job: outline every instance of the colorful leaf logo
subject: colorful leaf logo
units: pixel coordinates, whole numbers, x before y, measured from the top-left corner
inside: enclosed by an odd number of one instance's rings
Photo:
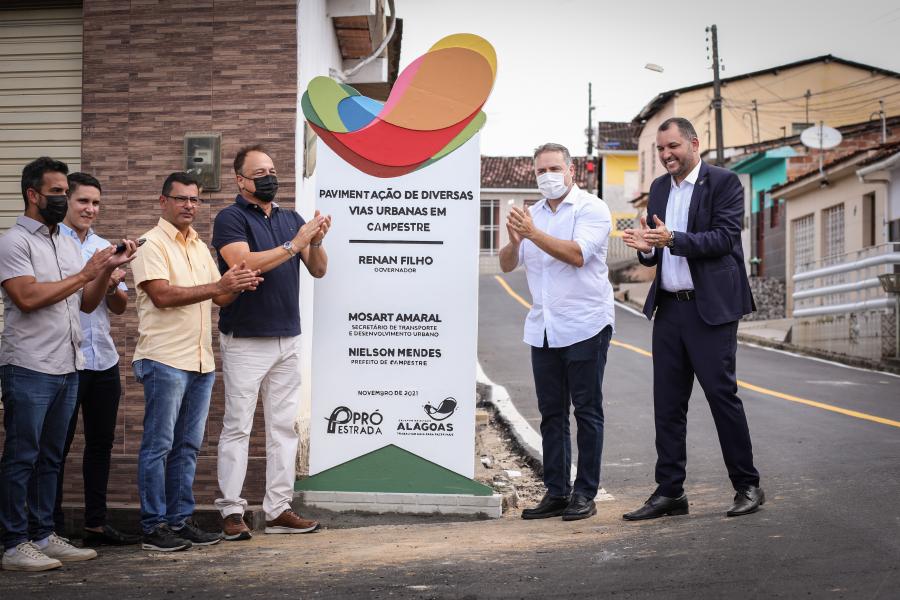
[[[407,174],[439,160],[461,146],[483,127],[486,117],[482,110],[496,79],[497,64],[495,51],[489,42],[474,34],[454,34],[440,40],[425,54],[407,66],[399,76],[386,102],[382,103],[362,95],[352,87],[325,77],[317,77],[311,80],[301,102],[307,122],[324,142],[348,163],[371,176],[389,178]]]

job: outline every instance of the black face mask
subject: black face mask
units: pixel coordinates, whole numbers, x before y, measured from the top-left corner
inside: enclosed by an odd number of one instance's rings
[[[266,175],[264,176],[251,179],[253,180],[255,187],[255,191],[253,194],[256,198],[263,202],[272,202],[276,195],[278,188],[278,183],[276,175]]]
[[[46,203],[44,207],[39,207],[39,213],[47,225],[51,227],[63,221],[67,213],[68,205],[68,200],[66,195],[45,195],[37,192],[46,198]]]

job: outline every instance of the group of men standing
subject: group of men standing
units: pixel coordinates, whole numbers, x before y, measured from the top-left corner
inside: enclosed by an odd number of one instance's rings
[[[246,472],[250,435],[258,397],[264,404],[267,458],[265,499],[266,533],[307,533],[319,526],[291,510],[298,436],[293,427],[300,403],[299,335],[299,270],[302,263],[314,278],[325,275],[328,257],[322,244],[332,219],[317,213],[310,221],[274,202],[279,183],[272,159],[260,145],[241,148],[234,160],[237,200],[217,215],[212,235],[217,261],[191,225],[202,208],[200,184],[191,174],[176,172],[166,177],[158,201],[161,214],[157,225],[135,241],[124,239],[116,247],[92,230],[101,207],[102,184],[88,173],[69,173],[66,164],[44,156],[28,164],[21,175],[25,212],[0,240],[0,282],[5,311],[0,360],[5,439],[0,468],[0,527],[3,531],[2,569],[34,571],[58,568],[62,562],[95,559],[94,546],[142,543],[144,550],[172,551],[252,537],[242,515],[248,503],[241,496]],[[138,471],[142,536],[126,535],[107,524],[106,493],[121,388],[118,357],[107,312],[123,313],[128,301],[124,267],[130,262],[136,291],[139,335],[133,358],[134,377],[144,388],[145,408]],[[211,303],[222,307],[219,324],[225,388],[225,411],[218,449],[218,478],[222,497],[215,502],[223,518],[221,532],[205,532],[194,520],[193,484],[198,452],[204,435],[215,372],[212,344]],[[85,504],[83,549],[71,545],[64,536],[61,487],[65,462],[81,410],[85,442],[83,469]]]
[[[700,158],[698,136],[690,121],[678,117],[665,120],[657,129],[657,154],[666,172],[649,186],[648,219],[642,216],[640,227],[623,231],[624,244],[636,250],[640,263],[657,268],[643,311],[653,321],[653,401],[656,435],[656,489],[641,507],[622,516],[628,522],[689,513],[689,503],[683,487],[686,476],[686,416],[695,374],[706,394],[735,496],[726,516],[740,516],[755,512],[766,501],[754,463],[748,424],[737,390],[735,367],[737,322],[754,308],[742,254],[743,188],[735,173],[705,164]],[[575,166],[567,149],[557,144],[544,144],[534,151],[534,171],[542,199],[526,210],[512,207],[506,224],[510,242],[500,250],[500,267],[505,273],[523,265],[533,302],[525,323],[524,342],[529,345],[541,424],[545,494],[537,506],[522,511],[522,519],[561,518],[565,520],[585,519],[596,513],[594,500],[599,488],[604,419],[602,383],[614,320],[613,292],[605,262],[612,219],[606,203],[574,185]],[[577,423],[577,476],[571,481],[570,407]]]
[[[26,165],[21,182],[26,212],[0,240],[0,281],[6,313],[0,356],[6,438],[0,469],[0,525],[3,529],[3,569],[42,570],[97,556],[93,549],[74,547],[61,535],[60,482],[80,407],[84,423],[85,545],[137,543],[106,524],[106,487],[120,390],[119,359],[110,335],[108,312],[123,313],[128,301],[121,268],[132,261],[140,332],[132,363],[136,379],[144,386],[145,410],[138,476],[143,548],[170,551],[252,536],[242,517],[248,503],[241,496],[247,466],[249,438],[258,397],[264,404],[267,456],[265,510],[267,533],[305,533],[318,527],[290,510],[298,437],[293,425],[299,406],[299,270],[302,263],[313,277],[323,277],[328,266],[323,241],[332,221],[317,212],[310,222],[273,202],[278,188],[275,165],[261,146],[241,148],[233,161],[238,198],[216,216],[212,242],[218,262],[191,226],[202,205],[199,183],[187,173],[172,173],[162,185],[159,223],[136,242],[126,239],[116,248],[91,229],[100,207],[101,183],[46,157]],[[728,517],[753,513],[766,501],[754,466],[749,430],[735,380],[737,320],[754,309],[740,248],[744,190],[734,174],[700,161],[696,131],[688,121],[673,117],[657,130],[657,152],[667,173],[651,184],[648,212],[653,219],[624,232],[624,240],[656,274],[643,312],[653,320],[653,378],[658,486],[644,505],[622,516],[630,521],[686,514],[686,414],[695,374],[707,395],[735,496]],[[604,423],[602,383],[615,320],[613,294],[605,261],[612,219],[606,203],[575,186],[573,161],[566,147],[546,143],[534,152],[534,173],[543,199],[529,209],[512,208],[507,224],[509,243],[500,251],[500,267],[507,272],[524,265],[533,302],[526,321],[524,341],[530,346],[543,443],[544,498],[521,517],[575,520],[593,516],[599,485]],[[198,451],[204,434],[215,371],[210,304],[221,306],[219,325],[225,389],[225,411],[218,449],[219,508],[223,532],[206,532],[195,523],[192,487]],[[577,476],[571,481],[570,406],[577,425]]]

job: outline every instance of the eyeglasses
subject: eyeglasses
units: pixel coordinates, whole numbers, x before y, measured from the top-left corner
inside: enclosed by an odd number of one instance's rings
[[[195,196],[176,196],[166,195],[165,197],[173,200],[177,203],[181,205],[187,205],[189,202],[197,206],[202,205],[203,199],[199,197]]]
[[[249,175],[238,173],[243,178],[252,180],[256,178],[263,177],[269,175],[277,176],[277,171],[273,168],[268,170],[262,169],[256,171]]]

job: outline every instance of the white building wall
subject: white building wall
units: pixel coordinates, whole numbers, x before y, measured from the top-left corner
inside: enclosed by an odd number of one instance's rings
[[[304,125],[305,121],[300,102],[302,95],[311,79],[321,75],[328,76],[330,68],[341,69],[342,60],[334,27],[327,13],[326,0],[297,0],[297,63],[298,67],[297,110],[295,142],[295,168],[297,183],[296,209],[307,220],[315,213],[315,174],[304,178]],[[301,469],[304,474],[308,461],[309,422],[311,406],[311,360],[312,338],[315,333],[313,316],[314,280],[305,270],[301,270],[301,316],[302,338],[301,342],[302,362],[302,401],[299,422],[301,438]]]

